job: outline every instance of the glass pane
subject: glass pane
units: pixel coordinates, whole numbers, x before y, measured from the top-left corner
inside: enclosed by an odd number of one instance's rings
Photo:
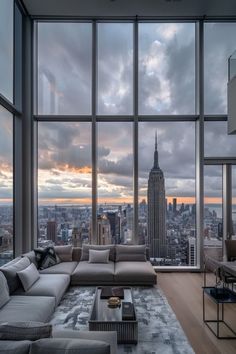
[[[38,128],[39,139],[38,158],[38,245],[42,246],[50,244],[72,244],[80,247],[82,243],[87,243],[90,241],[91,219],[91,132],[91,123],[68,123],[40,122]]]
[[[139,243],[146,243],[149,247],[151,260],[154,265],[173,266],[195,266],[197,250],[196,247],[196,227],[195,184],[195,123],[185,122],[170,123],[139,123],[139,130],[139,234]]]
[[[124,115],[133,113],[133,25],[128,23],[99,23],[98,26],[98,105],[97,109],[99,115]]]
[[[195,24],[191,23],[141,23],[139,26],[139,114],[151,115],[160,114],[195,114]]]
[[[98,126],[98,219],[97,223],[98,237],[98,243],[132,243],[133,218],[133,160],[132,123],[119,123],[99,123]]]
[[[38,114],[91,114],[91,73],[92,51],[92,25],[88,23],[38,23]]]
[[[205,36],[204,63],[205,67],[204,74],[205,87],[204,91],[205,95],[205,114],[226,114],[227,110],[227,92],[228,70],[228,58],[235,50],[236,23],[206,23],[204,29]]]
[[[227,135],[227,122],[205,122],[204,140],[205,152],[205,157],[236,157],[236,142],[235,135]]]
[[[232,166],[232,233],[236,238],[236,166],[234,166],[236,165]]]
[[[0,9],[0,54],[1,52],[0,59],[0,93],[6,97],[9,101],[13,102],[13,0],[1,0]]]
[[[13,119],[11,114],[2,107],[0,105],[0,266],[7,262],[11,260],[13,256]]]
[[[204,166],[204,253],[209,256],[218,260],[222,260],[222,250],[223,230],[222,207],[222,166],[218,165],[219,166]]]

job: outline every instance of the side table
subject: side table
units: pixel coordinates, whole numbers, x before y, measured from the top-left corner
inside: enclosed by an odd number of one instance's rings
[[[207,287],[203,287],[203,321],[212,332],[218,339],[236,339],[236,333],[226,322],[224,316],[224,304],[231,304],[236,303],[236,293],[228,288]],[[216,320],[206,319],[205,308],[205,294],[216,304],[216,316],[217,316]],[[233,335],[228,336],[224,336],[220,335],[220,328],[222,325],[227,327],[232,334]],[[210,325],[216,323],[216,329],[212,328],[214,327]]]

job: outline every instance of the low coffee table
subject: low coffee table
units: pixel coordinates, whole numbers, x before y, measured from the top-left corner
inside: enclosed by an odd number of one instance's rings
[[[108,306],[107,299],[100,299],[101,291],[101,287],[97,287],[89,319],[89,331],[117,331],[117,341],[119,344],[124,343],[137,344],[138,336],[138,324],[136,316],[135,307],[134,308],[134,313],[133,320],[122,320],[122,306],[115,308],[109,308]],[[134,304],[133,301],[132,292],[131,288],[124,288],[124,299],[121,300],[121,302],[130,302]]]

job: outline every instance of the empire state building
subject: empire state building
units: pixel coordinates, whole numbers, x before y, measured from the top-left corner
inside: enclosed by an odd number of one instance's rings
[[[154,164],[149,174],[147,198],[148,202],[148,241],[150,249],[150,258],[161,258],[166,257],[166,227],[165,222],[166,216],[165,187],[165,181],[163,171],[159,168],[157,145],[157,135],[155,135],[155,143],[154,160]]]

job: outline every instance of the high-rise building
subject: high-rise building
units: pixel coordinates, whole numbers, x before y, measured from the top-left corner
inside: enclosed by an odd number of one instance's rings
[[[82,244],[81,233],[78,227],[76,226],[74,226],[72,230],[72,243],[73,247],[82,247]]]
[[[166,257],[166,226],[165,222],[166,216],[165,186],[165,183],[163,171],[159,168],[157,145],[157,135],[155,135],[155,143],[154,160],[154,164],[149,174],[148,185],[147,197],[148,201],[148,241],[150,249],[150,258],[159,258]]]
[[[177,199],[175,198],[173,198],[173,213],[176,214],[177,210]]]
[[[189,266],[195,266],[196,264],[196,238],[194,237],[190,237],[188,238],[187,247],[187,261]]]
[[[47,239],[52,241],[55,242],[56,242],[57,236],[57,229],[56,222],[54,221],[48,221],[47,224]]]
[[[106,215],[110,223],[110,227],[112,240],[112,243],[117,244],[121,243],[120,242],[120,218],[117,212],[107,212]]]
[[[110,223],[106,215],[104,214],[102,215],[98,215],[97,218],[97,244],[102,245],[110,244],[111,242],[111,230]]]

